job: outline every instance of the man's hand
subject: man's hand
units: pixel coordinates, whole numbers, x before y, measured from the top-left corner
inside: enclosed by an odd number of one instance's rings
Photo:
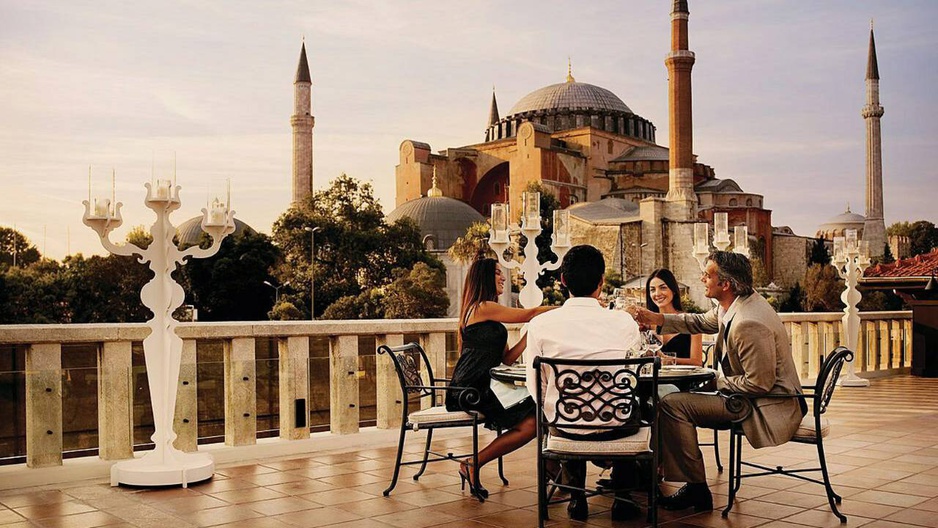
[[[653,312],[637,305],[632,305],[627,308],[628,313],[632,316],[639,325],[644,327],[653,328],[660,326],[664,323],[664,316],[659,313]]]

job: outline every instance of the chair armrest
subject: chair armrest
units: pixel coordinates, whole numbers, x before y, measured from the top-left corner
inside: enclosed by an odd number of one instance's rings
[[[773,398],[787,398],[800,399],[806,401],[809,399],[814,399],[819,396],[816,394],[790,394],[792,395],[784,394],[766,394],[758,397]]]
[[[752,412],[752,404],[750,398],[746,395],[739,393],[727,393],[720,391],[716,392],[724,401],[724,405],[727,410],[733,413],[743,413],[740,417],[731,421],[734,423],[740,423],[749,417]]]
[[[429,391],[448,391],[450,390],[459,391],[457,399],[460,409],[467,412],[474,411],[474,407],[480,402],[480,396],[478,391],[472,387],[421,385],[408,385],[406,389],[417,389]],[[427,396],[427,393],[422,396]]]

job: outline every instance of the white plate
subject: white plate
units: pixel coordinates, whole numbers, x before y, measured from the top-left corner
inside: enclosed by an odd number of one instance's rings
[[[685,370],[689,371],[701,368],[693,365],[665,365],[660,368],[663,370]]]

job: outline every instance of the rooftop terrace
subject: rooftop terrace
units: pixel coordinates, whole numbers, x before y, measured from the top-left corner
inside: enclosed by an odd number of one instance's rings
[[[537,525],[533,446],[529,445],[505,459],[510,486],[500,486],[493,465],[483,470],[483,480],[492,495],[483,505],[460,489],[455,463],[432,464],[418,483],[410,479],[413,468],[403,468],[404,476],[389,498],[381,495],[390,478],[396,434],[365,431],[344,437],[348,447],[318,450],[308,456],[296,455],[220,465],[213,480],[189,487],[151,490],[109,486],[105,479],[0,491],[0,527],[190,527],[194,526],[382,528],[393,527],[529,527]],[[827,414],[833,425],[825,444],[836,491],[844,497],[841,509],[849,518],[848,526],[887,527],[938,525],[938,389],[938,380],[900,375],[873,379],[870,388],[838,388]],[[822,486],[782,477],[762,477],[744,481],[735,507],[726,520],[718,512],[700,514],[660,512],[661,527],[755,527],[842,526],[828,508]],[[814,465],[814,446],[791,444],[755,451],[746,446],[746,459],[772,464]],[[550,526],[640,526],[644,523],[613,523],[608,516],[609,501],[594,497],[590,504],[591,515],[586,523],[570,521],[562,509],[552,509]],[[703,448],[716,506],[725,506],[728,475],[716,472],[710,448]],[[451,436],[441,440],[455,450],[468,446],[469,436]],[[407,439],[410,451],[420,450],[419,434]],[[727,435],[722,436],[725,457]]]

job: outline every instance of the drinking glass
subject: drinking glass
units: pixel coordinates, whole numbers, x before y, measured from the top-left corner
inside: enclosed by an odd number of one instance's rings
[[[661,349],[663,345],[658,335],[651,330],[647,330],[642,333],[643,341],[643,348],[652,355],[656,355]]]
[[[672,351],[663,351],[662,354],[662,365],[676,365],[677,363],[676,356],[676,352]]]

